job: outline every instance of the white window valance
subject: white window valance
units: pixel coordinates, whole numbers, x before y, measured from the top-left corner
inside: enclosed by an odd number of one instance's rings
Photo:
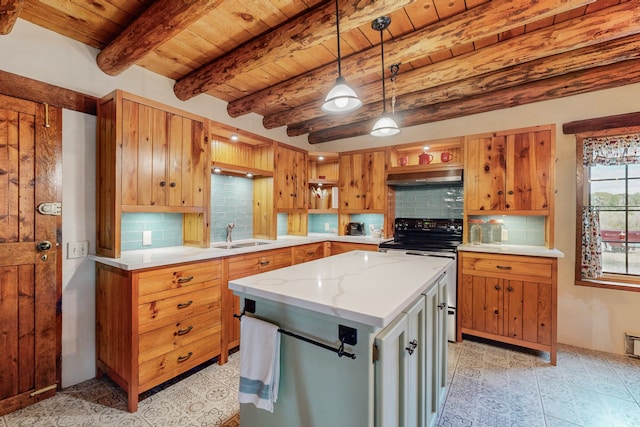
[[[609,165],[619,165],[640,164],[640,134],[632,134],[632,135],[589,138],[584,138],[583,143],[583,166]]]

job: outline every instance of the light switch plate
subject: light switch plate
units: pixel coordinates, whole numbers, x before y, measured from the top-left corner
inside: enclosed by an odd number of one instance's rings
[[[67,259],[72,259],[86,257],[88,254],[88,249],[89,241],[74,241],[67,243]]]
[[[142,234],[142,245],[144,246],[148,246],[152,245],[152,231],[143,231]]]

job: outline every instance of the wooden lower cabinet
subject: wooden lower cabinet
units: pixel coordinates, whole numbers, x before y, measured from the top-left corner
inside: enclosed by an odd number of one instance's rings
[[[106,374],[127,392],[129,412],[137,411],[139,394],[195,367],[200,364],[221,354],[222,328],[221,316],[222,286],[222,260],[214,260],[141,270],[126,271],[96,262],[96,351],[97,377]]]
[[[556,365],[557,289],[557,259],[551,258],[526,256],[500,255],[485,253],[459,252],[458,309],[459,317],[458,322],[457,341],[461,340],[463,334],[476,336],[543,351],[549,352],[551,365]]]
[[[240,298],[234,295],[232,291],[228,289],[228,281],[284,267],[290,266],[292,262],[291,248],[283,248],[257,252],[244,255],[233,256],[225,259],[224,289],[222,298],[224,310],[222,315],[223,327],[224,331],[222,339],[222,346],[223,350],[222,359],[223,364],[228,356],[228,351],[240,345],[240,323],[238,319],[233,317],[233,314],[240,314],[242,310],[240,303]]]
[[[355,250],[376,251],[378,250],[378,246],[376,244],[356,243],[344,242],[330,241],[330,255],[334,255]]]
[[[317,243],[295,246],[292,249],[292,264],[297,264],[306,262],[325,257],[325,251],[328,251],[328,244],[322,243]]]

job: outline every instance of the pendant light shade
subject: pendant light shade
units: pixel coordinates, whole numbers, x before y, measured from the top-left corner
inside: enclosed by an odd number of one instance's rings
[[[386,112],[385,79],[384,54],[383,39],[383,31],[389,26],[391,19],[385,15],[374,20],[371,25],[374,30],[380,31],[381,48],[382,88],[382,94],[383,112],[379,119],[375,123],[370,133],[371,136],[380,137],[392,136],[400,133],[400,129],[394,119]]]
[[[394,120],[388,115],[383,114],[375,123],[370,134],[372,136],[379,137],[392,136],[400,133],[400,129]]]
[[[362,104],[354,90],[349,87],[341,73],[340,33],[339,26],[339,13],[338,0],[336,0],[336,17],[337,39],[337,43],[338,77],[334,86],[328,93],[322,106],[322,110],[327,113],[336,114],[347,113],[353,111],[361,106]]]
[[[360,107],[362,103],[356,94],[354,90],[347,85],[344,77],[341,76],[336,79],[336,83],[327,95],[323,104],[322,109],[324,112],[331,113],[345,113],[350,112]]]

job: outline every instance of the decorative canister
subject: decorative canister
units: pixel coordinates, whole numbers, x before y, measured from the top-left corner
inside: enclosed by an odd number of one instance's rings
[[[470,229],[469,240],[472,245],[478,245],[482,243],[482,224],[485,222],[480,219],[472,219],[468,221],[471,225]]]

